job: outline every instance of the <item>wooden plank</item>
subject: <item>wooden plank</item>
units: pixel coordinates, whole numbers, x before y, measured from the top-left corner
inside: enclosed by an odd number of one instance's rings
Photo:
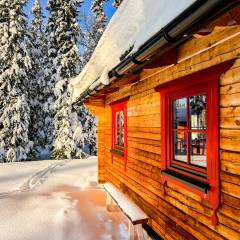
[[[227,182],[240,186],[240,176],[233,174],[230,173],[225,171],[222,171],[220,172],[221,180]]]
[[[159,154],[160,156],[161,151],[159,146],[154,146],[146,144],[139,143],[133,142],[129,142],[128,145],[129,148],[133,148],[139,149],[152,153]],[[130,150],[132,149],[128,149]]]
[[[239,152],[240,150],[240,135],[240,130],[230,130],[221,129],[220,132],[220,148],[226,150],[234,151],[235,152]]]
[[[222,181],[221,184],[221,188],[222,186],[221,190],[222,192],[234,197],[239,198],[240,198],[239,191],[240,193],[240,186],[229,182]]]
[[[240,60],[239,58],[237,59],[236,60],[234,64],[231,68],[231,69],[221,76],[220,81],[220,85],[222,86],[238,83],[240,82],[240,77],[238,73],[239,73],[240,64]]]
[[[161,135],[158,131],[158,133],[149,133],[138,131],[140,132],[135,132],[131,131],[133,132],[128,132],[128,136],[132,138],[148,139],[158,141],[162,140],[161,139]]]
[[[234,162],[226,161],[222,160],[221,163],[221,170],[229,173],[239,175],[240,177],[240,163],[238,162]]]
[[[226,37],[230,35],[232,35],[239,32],[239,26],[228,26],[230,27],[220,28],[215,28],[211,34],[208,34],[208,35],[201,38],[193,38],[188,41],[179,48],[178,56],[178,60],[180,60],[192,55],[195,53],[207,48]]]
[[[234,93],[236,94],[222,95],[220,97],[220,106],[223,107],[235,107],[240,106],[240,93]]]
[[[240,199],[229,195],[229,194],[222,193],[221,196],[221,200],[222,204],[228,205],[229,206],[234,209],[240,210]],[[229,215],[232,217],[232,214]]]
[[[144,127],[130,127],[132,126],[128,127],[128,132],[139,132],[148,133],[161,134],[161,128],[157,127],[150,127],[152,126]],[[155,141],[155,143],[150,140],[151,144],[154,144],[154,146],[156,142],[158,143],[159,146],[161,144],[159,143],[161,142],[157,141]],[[134,138],[136,139],[137,142],[138,140],[138,138]],[[133,137],[132,139],[134,139]]]
[[[240,93],[240,79],[239,77],[239,82],[237,83],[231,84],[221,87],[220,88],[220,94],[223,95],[227,95],[231,94]],[[238,68],[238,73],[240,70],[240,68]]]
[[[232,219],[238,222],[239,222],[240,216],[240,210],[237,208],[232,207],[234,206],[229,206],[224,203],[222,203],[222,205],[220,209],[219,208],[219,212],[220,212]]]
[[[227,117],[220,118],[220,127],[224,129],[240,129],[240,117],[229,117],[226,115]]]
[[[234,106],[236,107],[232,107],[220,108],[220,118],[224,118],[225,116],[225,118],[240,117],[240,106]]]
[[[129,137],[128,135],[128,142],[138,143],[145,144],[149,145],[156,146],[160,147],[161,145],[161,141],[148,139],[141,138]]]

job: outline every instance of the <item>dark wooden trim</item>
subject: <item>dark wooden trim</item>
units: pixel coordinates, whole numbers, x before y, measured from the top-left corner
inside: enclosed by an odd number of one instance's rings
[[[169,177],[175,180],[177,180],[187,185],[192,188],[196,189],[206,194],[207,194],[210,189],[210,188],[209,184],[205,183],[190,177],[184,175],[176,172],[172,170],[168,169],[164,169],[166,170],[162,170],[162,175]]]
[[[117,148],[113,149],[111,149],[110,152],[115,155],[117,155],[123,157],[124,157],[124,151]]]
[[[177,164],[173,164],[173,162],[170,166],[177,169],[191,173],[200,177],[202,177],[206,178],[206,173],[195,170],[188,168],[185,167]]]

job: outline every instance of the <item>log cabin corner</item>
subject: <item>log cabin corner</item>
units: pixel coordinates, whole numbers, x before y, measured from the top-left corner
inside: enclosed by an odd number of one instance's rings
[[[110,182],[140,207],[149,217],[148,225],[163,239],[240,239],[240,77],[240,24],[240,1],[231,1],[215,0],[207,1],[197,0],[171,1],[161,0],[159,4],[151,0],[145,1],[144,12],[131,14],[134,0],[124,0],[111,20],[92,57],[80,76],[73,80],[75,99],[75,104],[85,104],[98,119],[98,174],[100,183]],[[173,5],[176,11],[172,11]]]

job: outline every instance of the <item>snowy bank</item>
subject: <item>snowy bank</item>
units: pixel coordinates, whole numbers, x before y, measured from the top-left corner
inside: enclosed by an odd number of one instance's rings
[[[36,161],[22,162],[4,163],[0,164],[0,194],[4,192],[9,192],[17,190],[19,190],[24,183],[31,177],[37,174],[41,170],[45,169],[56,164],[58,164],[62,161],[45,160],[43,161]]]
[[[130,50],[129,54],[136,52],[144,43],[176,17],[194,2],[194,0],[170,0],[172,1],[164,0],[159,1],[153,0],[124,0],[115,14],[112,18],[100,40],[90,60],[79,76],[72,80],[72,84],[74,85],[74,100],[88,88],[93,88],[92,83],[97,80],[106,85],[109,83],[108,72],[120,62],[120,57],[127,52],[126,51]],[[97,85],[96,81],[93,85]]]

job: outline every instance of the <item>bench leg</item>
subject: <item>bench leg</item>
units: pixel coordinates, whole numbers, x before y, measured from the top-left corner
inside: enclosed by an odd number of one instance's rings
[[[140,224],[136,225],[135,224],[135,228],[137,233],[137,238],[138,240],[142,240],[146,239],[146,237],[143,231],[142,225]]]
[[[108,193],[107,192],[106,201],[106,206],[108,206],[109,205],[111,200],[110,201],[110,197]]]
[[[134,226],[130,220],[128,222],[128,239],[130,240],[134,240],[134,234],[135,236],[134,231]]]
[[[107,193],[106,202],[106,207],[108,211],[114,211],[114,202],[110,195]]]
[[[129,219],[128,238],[130,240],[151,240],[151,239],[148,235],[144,230],[141,224],[133,225],[131,221]]]

